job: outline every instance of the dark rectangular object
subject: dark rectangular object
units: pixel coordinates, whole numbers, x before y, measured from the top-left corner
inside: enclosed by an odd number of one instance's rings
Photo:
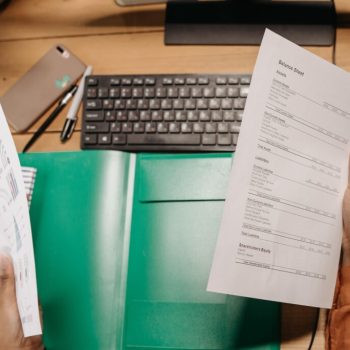
[[[167,3],[165,30],[165,44],[206,45],[229,45],[233,44],[242,45],[260,45],[265,29],[269,29],[300,45],[325,46],[333,45],[334,39],[336,15],[333,1],[305,1],[301,2],[281,1],[246,1],[201,1],[197,2],[187,1],[171,1]]]
[[[85,81],[85,91],[83,103],[83,115],[81,147],[85,149],[100,149],[130,151],[180,151],[184,152],[213,151],[229,152],[235,151],[247,96],[251,79],[251,75],[225,74],[175,74],[171,75],[149,75],[89,76]]]

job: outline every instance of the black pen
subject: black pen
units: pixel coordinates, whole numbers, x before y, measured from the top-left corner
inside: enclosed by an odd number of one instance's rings
[[[39,128],[33,135],[32,137],[25,146],[23,150],[23,153],[25,153],[41,135],[49,126],[59,114],[67,104],[69,101],[74,95],[78,88],[78,87],[79,86],[75,85],[73,87],[68,90],[68,91],[60,101],[55,109]]]

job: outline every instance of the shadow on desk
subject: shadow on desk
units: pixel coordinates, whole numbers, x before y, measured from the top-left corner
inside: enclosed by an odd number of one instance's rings
[[[143,26],[152,27],[156,27],[163,26],[164,24],[165,11],[163,9],[145,10],[132,10],[129,12],[120,13],[116,13],[112,15],[100,18],[90,21],[86,23],[87,26],[96,27],[112,27],[110,26],[119,27],[131,26],[138,27],[145,27]]]

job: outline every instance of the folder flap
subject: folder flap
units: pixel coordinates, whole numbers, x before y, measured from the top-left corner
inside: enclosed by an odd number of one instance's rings
[[[129,247],[129,242],[134,173],[133,169],[134,155],[118,152],[90,152],[80,152],[24,154],[20,155],[21,164],[36,167],[37,171],[36,184],[31,205],[31,219],[36,262],[39,298],[43,308],[44,324],[44,339],[45,347],[52,350],[73,349],[93,350],[98,349],[120,349],[124,320],[124,306]]]
[[[228,182],[228,175],[231,167],[232,159],[232,154],[227,153],[223,154],[191,154],[182,155],[178,154],[174,155],[141,155],[139,162],[139,173],[138,200],[142,202],[165,201],[209,200],[224,200]]]

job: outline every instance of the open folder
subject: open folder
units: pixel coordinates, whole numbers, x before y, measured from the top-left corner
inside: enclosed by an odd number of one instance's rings
[[[133,154],[107,151],[66,153],[26,154],[20,156],[21,164],[37,168],[36,186],[32,201],[31,216],[38,280],[38,290],[44,316],[44,341],[47,349],[126,349],[130,350],[151,349],[165,350],[174,349],[279,349],[280,319],[280,305],[276,303],[207,292],[206,288],[221,218],[232,158],[232,154],[171,154]]]

